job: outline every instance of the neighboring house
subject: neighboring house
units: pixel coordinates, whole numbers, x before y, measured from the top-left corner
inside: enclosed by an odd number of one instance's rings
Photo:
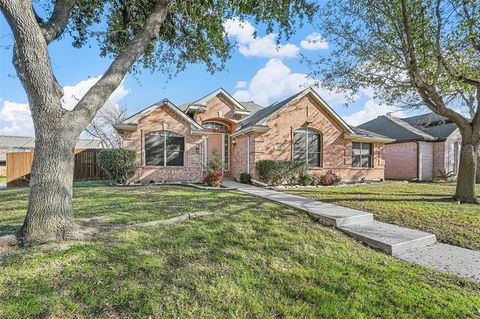
[[[417,179],[421,181],[429,181],[436,177],[449,173],[453,175],[457,175],[460,155],[461,137],[456,124],[445,118],[434,113],[430,113],[406,118],[398,118],[390,115],[380,116],[358,127],[395,139],[395,142],[385,145],[385,160],[386,164],[385,173],[385,179],[399,179],[404,180]]]
[[[122,135],[124,148],[136,150],[139,158],[139,167],[136,179],[143,182],[156,181],[189,180],[202,179],[207,163],[217,156],[224,164],[225,176],[238,178],[241,172],[248,172],[258,179],[255,162],[265,159],[299,160],[308,163],[310,174],[323,174],[330,170],[338,174],[345,180],[382,180],[384,176],[384,160],[383,155],[384,143],[394,141],[381,135],[350,127],[344,122],[313,89],[308,88],[284,100],[264,108],[252,102],[238,102],[224,90],[220,89],[198,100],[178,106],[165,99],[147,108],[114,126]]]
[[[13,152],[26,152],[33,151],[35,143],[35,138],[31,137],[17,136],[8,136],[0,135],[0,176],[6,176],[6,154]],[[83,139],[79,139],[77,143],[76,147],[80,149],[95,148],[103,148],[100,141],[95,140]]]

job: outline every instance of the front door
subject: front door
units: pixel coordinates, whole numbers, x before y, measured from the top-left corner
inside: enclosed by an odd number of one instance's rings
[[[206,146],[205,167],[210,162],[218,162],[222,164],[224,172],[229,170],[229,135],[224,133],[219,133],[210,135],[209,135],[205,142],[206,142]]]

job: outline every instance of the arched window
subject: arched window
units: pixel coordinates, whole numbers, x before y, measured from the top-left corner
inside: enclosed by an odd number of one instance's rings
[[[175,133],[167,131],[154,131],[156,132],[151,132],[145,135],[145,162],[146,166],[184,166],[184,137]]]
[[[303,161],[307,163],[309,167],[321,167],[321,142],[322,144],[321,134],[311,129],[306,129],[302,128],[294,131],[293,138],[293,159],[297,161]]]
[[[204,122],[206,123],[202,123],[203,127],[209,130],[212,130],[218,132],[222,132],[227,133],[229,130],[228,126],[224,124],[216,122]]]

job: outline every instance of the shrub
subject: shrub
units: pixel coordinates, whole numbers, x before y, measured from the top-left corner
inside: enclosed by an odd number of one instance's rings
[[[330,170],[326,174],[322,175],[319,176],[318,180],[318,184],[321,185],[325,186],[336,185],[340,184],[342,180],[340,176],[337,175]]]
[[[203,184],[213,187],[220,187],[223,181],[224,177],[224,176],[221,171],[207,171],[204,176],[203,180]]]
[[[246,172],[242,172],[239,179],[241,183],[247,184],[251,184],[251,174],[250,174]]]
[[[307,186],[312,185],[314,184],[315,176],[314,176],[307,174],[301,174],[298,179],[298,184],[302,186]]]
[[[218,153],[216,149],[215,148],[212,152],[212,158],[207,164],[207,171],[213,172],[216,171],[222,171],[224,170],[224,166],[222,162],[221,156]]]
[[[99,152],[97,156],[97,162],[101,169],[106,172],[110,179],[120,184],[126,185],[130,179],[134,176],[137,168],[136,152],[135,150],[117,149],[106,149]]]
[[[260,179],[268,184],[275,185],[279,185],[283,183],[293,184],[297,182],[300,175],[304,174],[306,170],[306,164],[303,162],[283,160],[262,160],[255,163],[258,170]]]

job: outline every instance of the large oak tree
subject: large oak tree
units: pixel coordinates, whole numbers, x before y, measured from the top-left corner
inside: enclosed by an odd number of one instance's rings
[[[325,85],[339,88],[354,94],[363,88],[373,88],[378,98],[388,103],[408,108],[426,107],[432,111],[456,123],[462,136],[462,145],[456,193],[454,198],[462,202],[477,202],[475,191],[475,178],[477,166],[477,152],[480,141],[480,0],[329,0],[320,11],[322,16],[319,26],[332,45],[334,51],[329,55],[310,60],[314,75],[320,77]]]
[[[267,32],[278,28],[280,35],[288,38],[303,19],[312,16],[316,6],[307,0],[188,0],[184,1],[164,0],[74,0],[38,1],[32,4],[32,0],[0,0],[0,8],[12,30],[14,39],[13,63],[23,86],[27,94],[34,124],[36,141],[29,195],[28,212],[17,237],[24,245],[53,240],[75,239],[84,236],[82,229],[73,221],[72,186],[75,142],[129,71],[144,68],[170,74],[183,70],[190,63],[204,63],[210,72],[222,69],[234,46],[228,39],[222,24],[229,18],[250,18],[267,26]],[[48,46],[68,32],[74,46],[81,47],[94,38],[98,40],[101,56],[111,57],[113,62],[96,84],[89,90],[71,111],[63,108],[61,102],[63,91],[53,72]],[[89,63],[89,61],[78,61],[75,63]]]

